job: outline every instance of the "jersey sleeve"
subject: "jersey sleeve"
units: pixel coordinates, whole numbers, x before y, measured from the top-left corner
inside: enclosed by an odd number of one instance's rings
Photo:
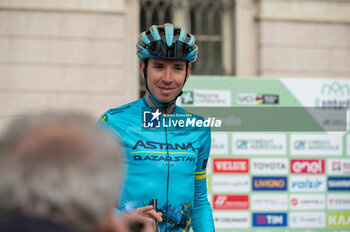
[[[122,142],[123,140],[121,139],[122,137],[117,130],[113,124],[112,119],[111,121],[111,116],[108,112],[103,113],[99,119],[98,118],[97,125],[99,127],[105,129],[110,133],[111,133],[113,137],[115,137],[118,141]]]
[[[122,138],[115,127],[114,128],[113,123],[111,119],[111,115],[107,112],[103,113],[97,122],[97,127],[104,129],[106,129],[114,138],[120,142],[121,142],[122,147],[120,148],[123,150],[121,150],[124,160],[125,158],[125,151],[123,147],[123,142],[121,138]],[[113,210],[113,212],[115,216],[119,216],[123,214],[124,212],[119,209],[118,207],[114,207]],[[126,173],[126,170],[124,167],[124,177]],[[119,199],[116,199],[117,202],[119,202]],[[125,181],[124,179],[123,182]]]
[[[211,140],[210,129],[204,133],[201,139],[202,141],[202,147],[199,153],[199,156],[195,174],[195,193],[192,214],[192,227],[195,232],[210,232],[214,231],[214,225],[213,221],[212,210],[207,197],[207,188],[206,169],[207,163],[209,156],[211,144]]]

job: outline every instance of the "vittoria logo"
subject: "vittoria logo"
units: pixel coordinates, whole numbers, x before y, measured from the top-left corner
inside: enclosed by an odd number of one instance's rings
[[[214,167],[214,173],[248,173],[249,169],[248,159],[223,159],[215,158],[213,159]]]
[[[325,163],[324,159],[292,159],[291,162],[291,173],[295,173],[297,174],[301,173],[316,174],[321,174],[325,173]]]

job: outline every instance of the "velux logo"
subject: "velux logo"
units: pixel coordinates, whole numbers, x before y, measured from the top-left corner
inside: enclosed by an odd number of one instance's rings
[[[158,108],[156,112],[146,111],[144,111],[143,120],[143,127],[146,128],[159,128],[160,126],[160,120],[159,116],[162,114],[158,111],[160,110]]]

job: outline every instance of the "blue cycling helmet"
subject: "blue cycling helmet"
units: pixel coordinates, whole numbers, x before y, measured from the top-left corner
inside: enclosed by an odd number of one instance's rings
[[[198,47],[195,43],[195,37],[192,35],[186,32],[185,28],[181,27],[175,27],[169,23],[165,23],[167,24],[157,26],[155,25],[151,26],[147,31],[141,33],[140,38],[136,45],[137,47],[137,53],[138,57],[142,60],[150,58],[172,59],[176,59],[185,60],[189,62],[194,62],[197,58]]]

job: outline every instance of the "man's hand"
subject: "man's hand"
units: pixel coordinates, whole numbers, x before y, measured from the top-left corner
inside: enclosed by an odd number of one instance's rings
[[[124,215],[116,218],[115,217],[114,229],[110,232],[154,232],[152,224],[153,220],[150,218],[145,217],[137,215],[129,214],[122,214]]]
[[[136,209],[132,214],[133,215],[140,216],[144,218],[146,220],[150,220],[148,221],[153,222],[153,220],[157,220],[155,221],[160,222],[162,221],[162,214],[161,212],[157,212],[154,210],[152,205],[148,205],[148,206],[141,207]],[[122,214],[121,217],[123,216]]]

